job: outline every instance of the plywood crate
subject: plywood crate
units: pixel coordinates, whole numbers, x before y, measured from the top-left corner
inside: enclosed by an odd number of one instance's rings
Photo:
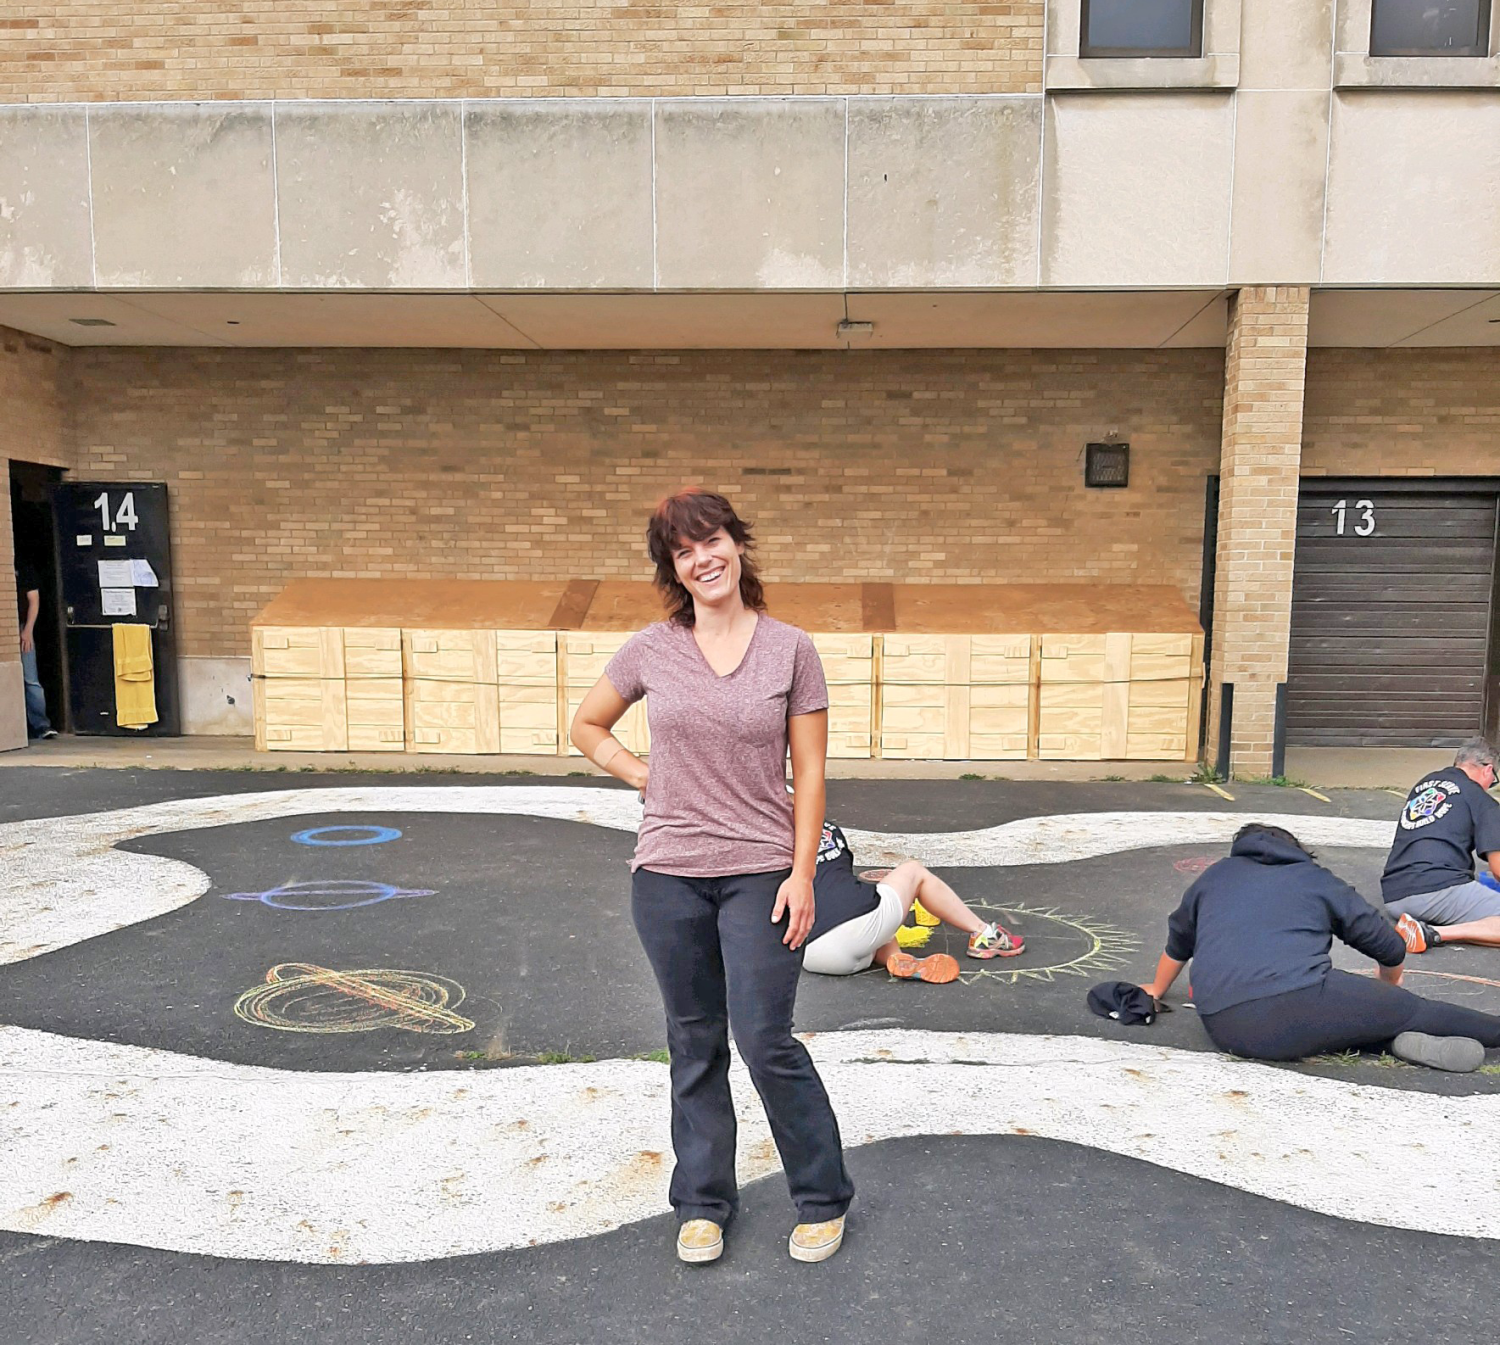
[[[252,682],[256,750],[266,751],[348,751],[347,702],[346,682],[342,679],[314,677],[258,676]]]
[[[1089,760],[1174,758],[1188,761],[1196,755],[1201,698],[1203,636],[1184,633],[1112,632],[1104,635],[1043,635],[1039,665],[1038,752],[1043,759]]]
[[[583,631],[558,633],[559,680],[563,688],[563,720],[559,727],[562,742],[567,743],[565,755],[582,756],[567,740],[567,727],[584,697],[603,673],[610,659],[630,637],[632,631]],[[649,732],[645,698],[630,706],[613,731],[616,738],[631,752],[643,756],[649,752]]]
[[[498,646],[495,631],[482,629],[403,629],[401,634],[405,676],[409,679],[496,685],[498,680],[497,664]]]
[[[875,698],[875,659],[878,637],[869,633],[818,632],[811,635],[822,665],[829,692],[828,754],[830,758],[851,759],[869,758],[872,754]]]
[[[499,752],[528,755],[557,755],[559,746],[559,691],[558,636],[556,631],[501,630],[494,632],[499,710]]]
[[[1030,741],[1034,636],[1013,634],[896,634],[883,637],[879,686],[881,756],[899,759],[1005,760],[1026,758]]]
[[[355,752],[402,751],[406,745],[403,683],[401,677],[348,677],[344,683],[345,689],[348,751]]]
[[[402,633],[398,628],[256,626],[252,631],[252,675],[257,677],[341,679],[347,677],[400,678],[402,674]]]
[[[269,751],[401,751],[404,745],[402,685],[401,678],[355,678],[351,679],[259,677],[252,682],[256,748]]]
[[[500,707],[498,689],[495,683],[414,678],[405,681],[405,712],[408,751],[465,754],[494,754],[500,750]]]
[[[499,752],[499,706],[497,676],[497,644],[494,631],[468,628],[403,629],[402,638],[405,674],[406,748],[412,752],[437,752],[472,755]]]

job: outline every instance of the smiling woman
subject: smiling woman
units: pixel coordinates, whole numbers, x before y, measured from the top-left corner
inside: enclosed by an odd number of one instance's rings
[[[767,617],[752,559],[752,531],[722,495],[688,489],[661,502],[648,525],[647,539],[669,618],[631,637],[581,704],[572,724],[572,742],[602,768],[642,791],[645,808],[634,861],[631,910],[663,997],[672,1070],[673,1137],[677,1160],[669,1194],[680,1223],[677,1255],[686,1262],[712,1262],[723,1252],[722,1230],[736,1212],[735,1113],[728,1082],[730,1026],[767,1112],[801,1221],[791,1235],[791,1256],[817,1262],[838,1251],[852,1191],[832,1106],[805,1047],[792,1036],[792,1017],[804,943],[814,920],[813,876],[823,817],[828,695],[821,665],[808,634]],[[625,749],[610,733],[629,705],[647,695],[652,767]],[[786,790],[786,760],[790,748],[795,800]]]

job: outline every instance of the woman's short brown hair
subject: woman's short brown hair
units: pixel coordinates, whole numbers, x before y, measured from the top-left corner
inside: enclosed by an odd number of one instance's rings
[[[696,619],[691,595],[676,576],[673,554],[681,540],[702,541],[722,528],[732,540],[744,548],[741,559],[740,596],[746,607],[756,611],[765,611],[763,590],[752,555],[754,541],[750,525],[740,518],[725,496],[696,487],[689,487],[663,499],[656,507],[646,528],[649,553],[656,567],[654,583],[662,595],[670,622],[692,627]]]

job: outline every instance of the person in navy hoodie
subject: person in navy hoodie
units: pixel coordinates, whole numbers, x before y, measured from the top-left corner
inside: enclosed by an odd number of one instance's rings
[[[1191,959],[1193,1003],[1212,1042],[1223,1051],[1255,1059],[1285,1061],[1338,1050],[1383,1047],[1402,1059],[1440,1069],[1469,1072],[1483,1063],[1485,1047],[1500,1047],[1500,1017],[1424,998],[1400,988],[1406,945],[1394,927],[1354,889],[1315,862],[1313,856],[1289,831],[1253,822],[1237,832],[1229,857],[1211,866],[1189,888],[1168,922],[1168,938],[1153,981],[1142,987],[1159,1002]],[[1333,969],[1329,950],[1334,936],[1377,962],[1376,978]]]

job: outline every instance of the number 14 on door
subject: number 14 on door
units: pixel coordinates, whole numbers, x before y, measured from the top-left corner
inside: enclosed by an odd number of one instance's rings
[[[137,526],[137,516],[135,511],[134,492],[129,491],[124,493],[116,511],[111,515],[110,501],[108,492],[101,492],[93,502],[93,507],[100,511],[103,531],[110,532],[116,529],[134,531]]]

